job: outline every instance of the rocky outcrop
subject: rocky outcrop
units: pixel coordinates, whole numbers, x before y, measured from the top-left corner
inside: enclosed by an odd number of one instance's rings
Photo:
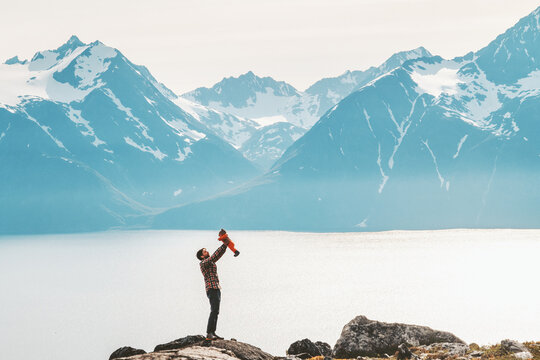
[[[143,350],[127,347],[120,348],[111,354],[109,360],[118,359],[129,360],[296,360],[314,358],[318,360],[332,360],[331,356],[337,359],[361,359],[365,357],[401,360],[540,360],[540,342],[527,342],[523,344],[512,340],[504,340],[499,344],[482,347],[474,343],[468,345],[450,333],[435,330],[422,326],[372,321],[360,315],[345,326],[333,352],[329,344],[320,341],[314,342],[308,339],[299,340],[290,345],[286,357],[275,357],[250,344],[239,342],[234,339],[206,341],[202,335],[190,335],[155,347],[154,352],[147,353]]]
[[[209,346],[226,350],[231,352],[237,359],[244,360],[272,360],[273,356],[263,351],[259,348],[248,344],[236,341],[220,340],[216,340],[211,342]]]
[[[147,352],[145,351],[140,349],[136,349],[132,347],[126,346],[120,348],[116,350],[110,355],[109,360],[113,360],[114,359],[128,357],[136,355],[144,354]]]
[[[462,340],[448,332],[438,331],[424,326],[412,325],[397,323],[387,323],[370,320],[363,316],[358,316],[347,324],[343,329],[341,335],[334,348],[333,356],[337,358],[355,358],[359,356],[370,356],[374,357],[386,354],[392,354],[396,352],[400,344],[405,343],[413,346],[428,345],[435,343],[458,343],[465,344]]]
[[[131,357],[124,360],[198,360],[205,360],[209,359],[216,360],[238,360],[231,351],[214,347],[205,347],[196,345],[181,349],[161,351],[144,354]]]
[[[200,360],[204,359],[225,360],[273,360],[273,356],[254,346],[245,343],[229,340],[220,340],[206,341],[204,337],[199,335],[193,335],[175,340],[168,343],[156,346],[155,351],[151,353],[141,353],[129,355],[117,356],[115,358],[132,356],[128,360]]]
[[[297,341],[290,345],[289,349],[287,351],[287,355],[294,355],[302,359],[306,359],[317,356],[330,356],[332,351],[332,350],[329,344],[320,341],[314,342],[306,338],[302,340]]]
[[[529,359],[533,358],[533,356],[527,347],[521,343],[509,339],[501,340],[501,350],[507,354],[511,354],[515,357],[521,359]]]

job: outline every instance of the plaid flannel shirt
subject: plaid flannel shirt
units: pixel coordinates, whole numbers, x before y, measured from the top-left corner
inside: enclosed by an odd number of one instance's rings
[[[215,263],[217,261],[222,257],[225,252],[227,248],[227,244],[224,243],[209,257],[205,259],[200,262],[200,268],[204,278],[206,290],[207,291],[210,289],[220,289],[219,281],[217,273],[217,267]]]

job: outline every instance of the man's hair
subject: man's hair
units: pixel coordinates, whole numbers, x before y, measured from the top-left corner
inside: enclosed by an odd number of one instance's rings
[[[202,260],[202,256],[204,248],[203,248],[199,250],[198,250],[196,254],[196,256],[198,260]]]

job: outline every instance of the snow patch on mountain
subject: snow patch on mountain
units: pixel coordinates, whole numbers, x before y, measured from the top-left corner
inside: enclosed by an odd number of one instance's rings
[[[93,137],[94,141],[91,143],[96,147],[105,144],[107,144],[96,136],[94,129],[90,126],[90,122],[83,118],[80,110],[76,110],[68,106],[67,111],[67,115],[70,120],[76,124],[78,128],[84,128],[80,131],[82,135],[87,136]]]
[[[389,178],[390,177],[386,175],[382,166],[381,147],[380,143],[378,143],[378,153],[377,164],[378,164],[382,179],[378,189],[378,193],[381,194],[383,190],[385,185],[387,182]]]
[[[34,123],[41,128],[54,143],[60,148],[68,152],[70,151],[64,146],[62,142],[52,135],[50,127],[43,125],[36,119],[28,114],[25,110],[24,113],[28,119]]]
[[[469,135],[464,135],[461,139],[459,143],[458,144],[456,153],[453,155],[453,159],[456,159],[458,157],[462,147],[466,140],[467,140],[468,136]]]
[[[209,128],[218,136],[228,142],[234,147],[238,149],[249,139],[256,129],[262,126],[252,119],[243,118],[238,116],[207,107],[184,98],[179,97],[171,100],[182,109]]]
[[[177,98],[173,100],[177,105],[196,119],[200,121],[201,121],[201,117],[200,114],[201,112],[205,113],[205,115],[208,113],[209,109],[201,105],[183,98],[181,97],[177,97]]]
[[[445,115],[451,117],[456,117],[469,124],[481,129],[490,131],[497,136],[509,136],[518,131],[519,127],[510,121],[503,123],[495,122],[492,115],[501,109],[506,100],[519,97],[523,101],[529,97],[536,97],[540,95],[540,70],[534,70],[514,84],[497,84],[489,80],[486,74],[473,57],[470,61],[458,60],[446,60],[436,63],[427,63],[419,61],[411,65],[410,77],[417,85],[416,91],[421,94],[428,94],[434,97],[433,103],[446,110]],[[505,115],[503,120],[510,120]]]
[[[274,124],[280,122],[287,122],[287,120],[284,116],[280,115],[275,115],[277,116],[272,116],[256,118],[251,119],[258,123],[258,127],[262,127]]]
[[[392,169],[394,165],[394,157],[407,133],[409,128],[411,124],[411,118],[415,108],[419,96],[413,100],[412,104],[411,109],[408,115],[402,122],[398,124],[388,104],[385,104],[393,123],[396,125],[396,129],[398,132],[398,136],[394,136],[395,141],[396,141],[391,155],[388,161],[388,165],[389,169]]]
[[[515,95],[525,99],[531,97],[540,96],[540,70],[533,70],[528,76],[518,80],[517,84],[517,88],[518,93]]]
[[[285,96],[277,94],[273,88],[268,87],[260,92],[255,92],[253,96],[247,99],[246,105],[242,107],[236,107],[232,105],[223,106],[222,102],[213,101],[209,102],[208,107],[227,113],[257,121],[260,126],[265,126],[278,121],[274,120],[268,121],[268,119],[279,117],[280,121],[284,120],[301,127],[309,127],[314,124],[317,119],[315,114],[311,114],[303,109],[303,106],[297,107],[298,103],[310,102],[311,99],[303,98],[297,95]]]
[[[145,152],[149,153],[159,160],[163,160],[167,155],[160,151],[159,148],[153,149],[150,147],[146,145],[142,144],[137,144],[134,140],[129,137],[124,137],[124,141],[129,145],[143,152]]]
[[[147,139],[153,142],[154,140],[148,133],[149,129],[139,118],[133,115],[130,108],[124,106],[121,102],[110,89],[104,89],[104,93],[110,98],[120,111],[124,112],[126,116],[126,120],[128,120],[136,123],[136,127],[140,130],[142,135]]]
[[[363,113],[366,120],[367,125],[370,130],[371,134],[376,138],[375,134],[371,125],[370,118],[370,117],[365,108],[363,108]]]
[[[426,66],[422,65],[415,68],[411,75],[412,79],[416,82],[419,88],[420,92],[427,93],[435,97],[439,97],[443,93],[453,95],[457,93],[458,89],[458,85],[460,81],[457,75],[459,68],[458,64],[449,62],[445,64],[443,63],[430,66]]]
[[[361,228],[366,228],[368,225],[367,220],[368,222],[368,218],[363,219],[360,223],[359,223],[355,225],[354,226],[354,227]]]
[[[179,119],[167,120],[163,117],[161,118],[167,125],[176,130],[177,135],[181,137],[188,137],[184,140],[188,143],[192,143],[191,139],[196,142],[206,138],[206,134],[200,132],[190,128],[185,122]]]
[[[97,45],[93,46],[89,49],[89,54],[85,56],[79,56],[76,60],[75,71],[74,73],[80,80],[79,86],[83,89],[96,85],[96,79],[99,75],[107,70],[110,64],[110,59],[115,57],[118,52],[114,49],[104,45],[105,44],[98,43]]]
[[[92,46],[84,45],[71,49],[62,54],[57,51],[46,51],[37,53],[30,62],[13,62],[0,64],[0,81],[3,85],[0,89],[0,104],[13,107],[19,105],[21,101],[35,97],[58,102],[69,103],[75,101],[82,101],[91,91],[104,85],[102,81],[98,79],[99,75],[108,69],[109,59],[117,55],[117,51],[100,43]],[[74,62],[74,75],[79,82],[77,88],[68,82],[61,82],[55,79],[55,75],[60,73],[70,66]],[[84,52],[89,48],[89,52],[85,57]]]
[[[177,142],[177,156],[174,160],[178,161],[179,162],[183,162],[192,152],[190,146],[184,147],[183,150]]]
[[[441,188],[443,187],[445,180],[440,171],[439,172],[439,167],[437,161],[437,159],[435,155],[429,145],[429,141],[427,139],[421,141],[425,146],[429,152],[433,161],[438,178],[439,179]]]

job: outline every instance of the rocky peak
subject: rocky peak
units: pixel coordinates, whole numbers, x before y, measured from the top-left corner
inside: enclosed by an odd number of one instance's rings
[[[7,65],[19,64],[23,64],[23,65],[27,63],[27,60],[22,61],[20,60],[19,60],[18,56],[14,56],[14,57],[8,59],[3,63]]]
[[[86,44],[81,41],[77,36],[73,35],[68,39],[68,41],[56,49],[55,51],[60,53],[64,52],[68,50],[72,50],[78,47],[86,45]]]
[[[267,93],[269,88],[273,96],[285,97],[299,95],[298,91],[293,87],[285,82],[281,81],[277,81],[270,77],[259,77],[251,71],[236,77],[228,77],[223,79],[210,88],[202,87],[181,95],[187,99],[206,106],[213,102],[220,103],[222,107],[232,106],[238,108],[247,107],[250,101],[255,102],[258,93]]]
[[[379,66],[381,73],[387,72],[397,67],[402,65],[405,61],[418,58],[426,57],[430,57],[433,55],[429,51],[422,46],[411,50],[402,51],[394,54],[389,58],[385,62]]]
[[[533,71],[540,69],[540,7],[528,15],[521,19],[512,27],[498,37],[485,47],[476,53],[477,62],[486,73],[489,80],[498,84],[510,84],[528,75]]]

